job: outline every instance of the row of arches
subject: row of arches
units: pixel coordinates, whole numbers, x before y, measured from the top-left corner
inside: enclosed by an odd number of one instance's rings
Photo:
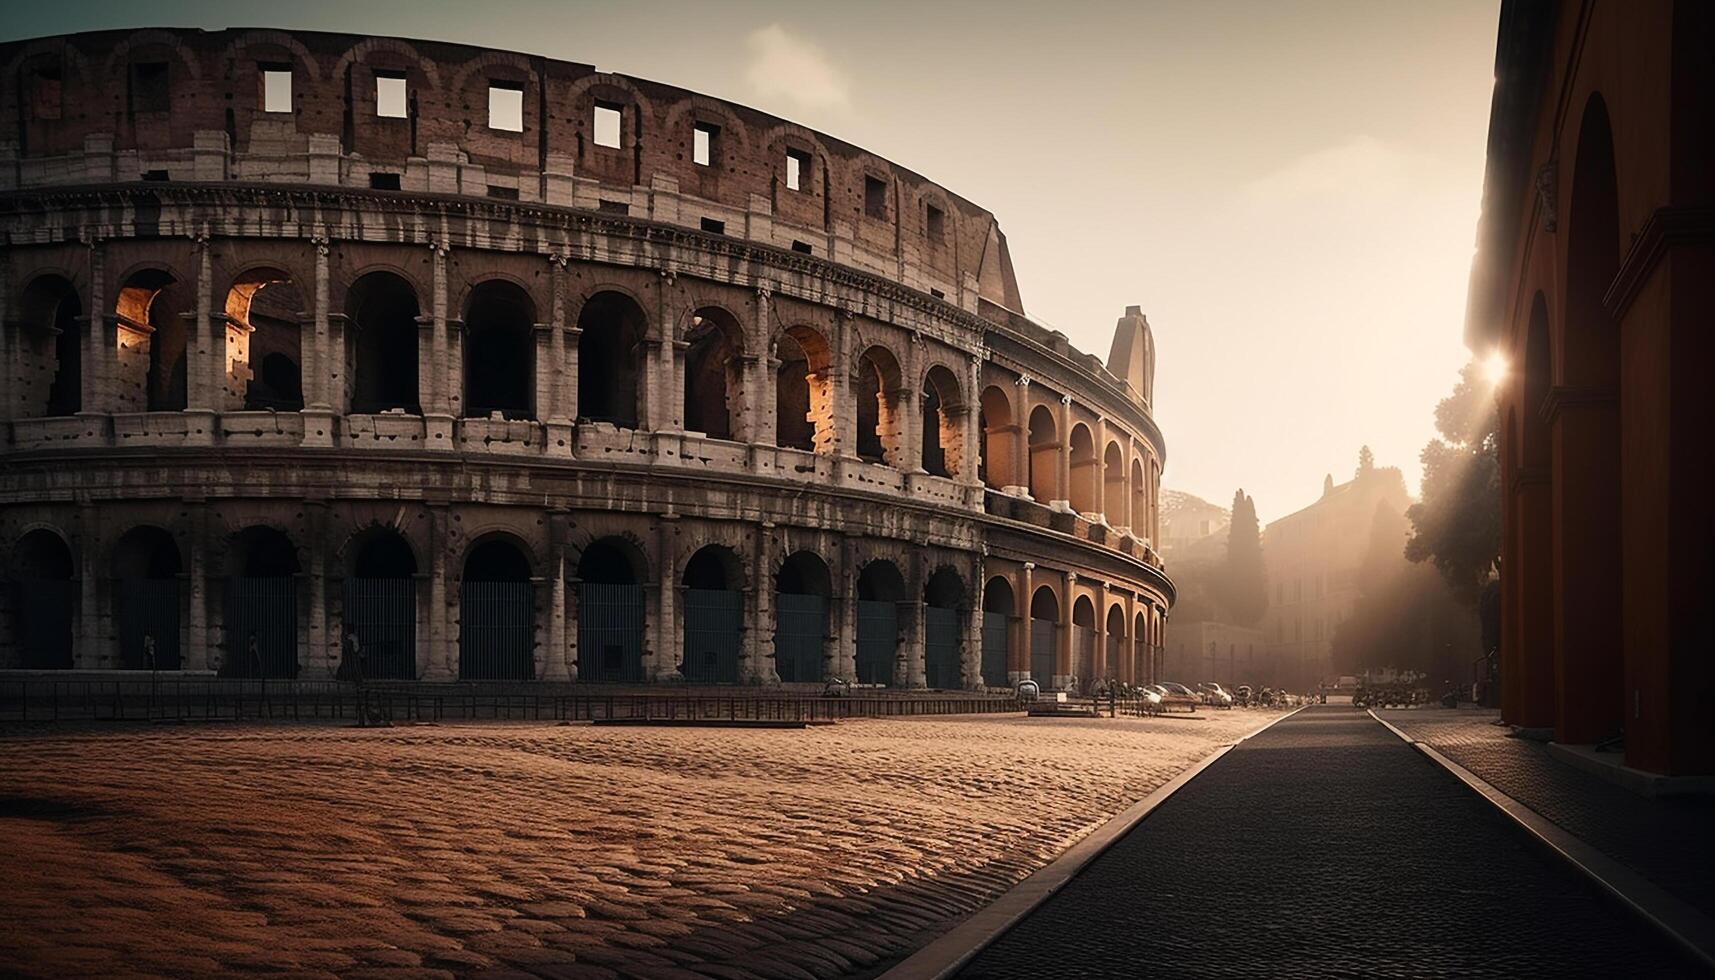
[[[854,601],[855,682],[890,687],[904,679],[901,645],[913,604],[924,606],[925,680],[929,687],[964,688],[961,653],[970,610],[962,577],[948,566],[934,571],[920,596],[912,594],[898,566],[886,559],[869,560],[857,573],[853,596],[838,596],[829,565],[813,550],[788,554],[772,575],[774,673],[783,682],[814,683],[835,675],[835,604]],[[214,623],[221,636],[219,670],[231,676],[292,677],[300,675],[302,563],[288,535],[273,527],[255,526],[233,535]],[[523,544],[497,533],[474,541],[458,567],[457,678],[475,680],[529,680],[538,677],[538,626],[547,593]],[[342,649],[367,678],[419,678],[420,565],[406,537],[389,528],[375,527],[358,533],[347,546],[341,595]],[[570,568],[569,614],[576,622],[578,678],[592,683],[638,683],[650,680],[643,662],[653,606],[646,558],[631,539],[614,535],[590,542]],[[166,529],[146,524],[122,533],[107,557],[116,668],[181,670],[182,646],[196,594],[180,545]],[[679,636],[674,679],[697,684],[735,684],[747,679],[739,664],[746,630],[755,628],[745,594],[748,580],[740,555],[724,545],[706,545],[687,559],[678,580]],[[56,531],[37,527],[18,538],[11,555],[12,625],[21,668],[72,668],[80,586],[70,546]]]
[[[1063,500],[1081,514],[1102,515],[1113,525],[1134,528],[1140,536],[1148,536],[1155,525],[1155,484],[1158,476],[1154,459],[1128,446],[1125,439],[1110,437],[1100,446],[1090,425],[1081,420],[1066,425],[1047,404],[1035,404],[1024,418],[1015,412],[1011,397],[999,386],[989,384],[979,397],[980,477],[989,488],[1019,487],[1039,502]]]
[[[1046,685],[1051,683],[1086,692],[1108,679],[1140,684],[1153,676],[1152,665],[1161,630],[1147,607],[1139,607],[1128,617],[1124,601],[1110,601],[1098,628],[1099,605],[1087,594],[1072,598],[1069,612],[1054,588],[1043,584],[1032,589],[1027,606],[1019,603],[1014,585],[1006,576],[992,576],[985,583],[982,602],[981,664],[985,683],[996,684],[1003,677],[1028,677]],[[1011,632],[1016,622],[1019,640],[1014,645]]]

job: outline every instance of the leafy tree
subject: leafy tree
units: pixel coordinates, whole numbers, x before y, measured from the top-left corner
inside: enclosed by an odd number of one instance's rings
[[[1365,445],[1360,448],[1357,471],[1354,476],[1360,478],[1366,475],[1374,469],[1374,456],[1371,448]]]
[[[1461,608],[1447,586],[1431,568],[1403,561],[1400,549],[1407,533],[1406,518],[1385,504],[1378,504],[1360,571],[1360,592],[1349,617],[1337,626],[1332,638],[1332,656],[1338,669],[1358,674],[1373,667],[1412,670],[1428,675],[1435,686],[1448,679],[1462,683],[1469,678],[1469,662],[1476,648],[1476,622],[1469,610]]]
[[[1235,493],[1228,533],[1227,553],[1223,573],[1222,604],[1229,622],[1242,626],[1253,626],[1262,619],[1268,604],[1266,578],[1260,538],[1260,529],[1253,500],[1240,489]]]
[[[1421,500],[1406,511],[1415,531],[1405,545],[1405,556],[1412,562],[1431,562],[1460,602],[1475,608],[1498,558],[1500,543],[1500,476],[1498,458],[1498,412],[1490,385],[1483,379],[1477,362],[1467,364],[1451,394],[1440,402],[1434,414],[1440,437],[1427,444],[1420,457],[1423,464]]]

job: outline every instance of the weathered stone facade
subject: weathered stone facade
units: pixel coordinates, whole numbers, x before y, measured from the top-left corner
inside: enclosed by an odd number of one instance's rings
[[[1100,676],[1151,677],[1173,589],[1151,547],[1164,442],[1148,411],[1155,352],[1141,312],[1126,311],[1107,366],[1026,318],[994,216],[911,173],[831,138],[733,104],[584,66],[442,44],[309,33],[136,30],[2,45],[0,169],[0,320],[4,326],[0,535],[9,583],[0,620],[5,667],[110,669],[155,666],[325,678],[360,648],[371,676],[804,684],[835,676],[900,687],[978,687],[1032,675],[1060,687]],[[521,118],[484,114],[521,90]],[[618,112],[617,148],[594,117]],[[397,116],[382,80],[405,80]]]

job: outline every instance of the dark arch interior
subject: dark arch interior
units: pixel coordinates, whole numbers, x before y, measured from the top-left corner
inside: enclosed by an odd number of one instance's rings
[[[1110,608],[1107,618],[1107,630],[1110,635],[1117,636],[1123,634],[1125,627],[1125,620],[1123,609],[1117,604]]]
[[[161,528],[146,526],[132,529],[120,538],[114,553],[114,573],[116,577],[130,579],[162,579],[177,576],[182,569],[179,549],[171,535]]]
[[[466,558],[463,578],[468,581],[489,582],[519,582],[528,581],[530,577],[529,561],[516,545],[506,540],[494,539],[478,545]]]
[[[683,576],[683,584],[686,588],[708,590],[732,590],[740,588],[740,570],[737,558],[730,550],[720,546],[710,545],[698,550],[687,563]]]
[[[578,413],[581,418],[609,422],[623,428],[636,428],[638,423],[637,381],[646,321],[643,311],[629,298],[620,293],[604,292],[590,298],[580,312]]]
[[[879,429],[880,421],[880,405],[883,394],[883,381],[880,371],[871,357],[866,355],[860,358],[859,371],[853,392],[857,413],[858,457],[872,461],[880,461],[884,458],[885,452]]]
[[[1058,621],[1059,616],[1057,599],[1051,589],[1045,585],[1035,591],[1031,603],[1031,619]]]
[[[347,314],[352,324],[348,336],[352,412],[363,414],[380,413],[394,408],[419,415],[418,370],[419,306],[414,289],[400,276],[378,271],[361,277],[350,289],[347,299]]]
[[[808,417],[811,409],[810,398],[810,367],[808,355],[799,339],[790,333],[781,334],[777,347],[779,363],[776,381],[776,444],[782,447],[813,451],[815,447],[815,425]]]
[[[577,566],[577,577],[584,582],[598,584],[631,585],[640,584],[640,573],[633,561],[630,544],[609,538],[596,541],[584,549]]]
[[[44,529],[36,529],[24,535],[14,547],[13,566],[15,577],[20,579],[59,580],[71,579],[75,565],[70,550],[58,535]]]
[[[282,411],[297,411],[303,408],[301,364],[301,335],[300,320],[306,305],[296,284],[287,277],[249,285],[234,286],[234,293],[249,292],[244,320],[250,328],[248,359],[253,375],[245,390],[245,408],[250,410],[271,409]]]
[[[689,345],[685,353],[684,399],[685,427],[688,431],[702,432],[712,438],[729,439],[733,437],[731,393],[742,390],[743,379],[739,374],[738,339],[741,334],[738,324],[724,311],[712,307],[696,311],[687,339]]]
[[[813,552],[801,551],[789,556],[776,574],[776,591],[785,594],[830,596],[831,592],[831,574],[825,562]]]
[[[41,276],[31,281],[21,298],[23,320],[32,333],[27,342],[43,348],[52,345],[54,369],[40,413],[48,417],[74,415],[81,407],[81,304],[72,285],[60,276]]]
[[[297,574],[300,570],[296,549],[286,535],[274,528],[256,527],[243,531],[238,539],[239,574],[246,578],[280,578]]]
[[[390,531],[372,533],[362,543],[357,553],[353,568],[355,577],[370,579],[388,579],[407,578],[417,574],[416,562],[410,546],[401,535]]]
[[[151,330],[145,342],[148,359],[144,398],[146,409],[152,411],[178,411],[186,408],[188,332],[176,294],[174,277],[162,270],[150,269],[140,271],[131,276],[121,289],[117,312],[123,317]]]
[[[503,281],[489,281],[476,286],[467,305],[465,339],[465,416],[481,418],[499,412],[509,419],[532,419],[535,392],[534,365],[534,306],[518,285]]]
[[[858,585],[858,599],[868,601],[903,601],[906,596],[904,580],[899,570],[892,562],[885,560],[875,560],[864,566],[859,576]]]
[[[932,575],[925,587],[925,603],[932,607],[953,609],[965,606],[963,584],[956,572],[948,568],[940,568]]]
[[[984,591],[983,610],[989,612],[1011,614],[1014,610],[1014,597],[1012,587],[1006,579],[998,576],[989,580]]]
[[[922,401],[921,464],[925,471],[933,475],[948,477],[954,476],[947,459],[947,450],[958,448],[945,444],[953,432],[948,415],[959,396],[956,378],[946,368],[938,366],[927,374],[923,388]]]
[[[1093,604],[1089,600],[1087,596],[1081,596],[1075,604],[1073,618],[1074,624],[1081,627],[1093,629],[1095,625],[1095,616]]]

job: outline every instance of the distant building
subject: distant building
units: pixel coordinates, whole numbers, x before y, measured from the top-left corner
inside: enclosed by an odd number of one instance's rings
[[[1160,527],[1158,549],[1164,561],[1192,550],[1200,554],[1210,542],[1214,542],[1216,558],[1223,555],[1227,533],[1231,520],[1230,510],[1188,493],[1163,488],[1159,518]]]
[[[1263,630],[1216,622],[1200,622],[1185,624],[1174,622],[1168,632],[1164,656],[1163,677],[1189,686],[1208,681],[1218,682],[1230,691],[1239,684],[1259,686],[1278,684],[1266,655],[1266,635]]]
[[[1360,570],[1367,550],[1378,506],[1401,514],[1410,503],[1401,471],[1393,467],[1377,468],[1362,461],[1354,479],[1337,485],[1327,476],[1321,498],[1313,504],[1269,524],[1263,531],[1263,553],[1268,572],[1269,606],[1261,624],[1275,681],[1295,688],[1312,686],[1332,673],[1332,642],[1336,626],[1350,616],[1361,591]]]

